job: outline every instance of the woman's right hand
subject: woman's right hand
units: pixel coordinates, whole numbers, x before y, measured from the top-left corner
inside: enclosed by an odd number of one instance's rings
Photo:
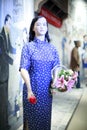
[[[34,96],[34,95],[31,89],[30,91],[28,91],[27,99],[28,99],[32,96]]]
[[[29,92],[28,93],[28,99],[31,104],[36,104],[37,100],[32,91],[31,91]]]

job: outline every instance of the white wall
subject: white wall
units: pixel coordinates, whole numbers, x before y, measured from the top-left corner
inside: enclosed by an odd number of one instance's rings
[[[55,27],[54,26],[49,24],[49,32],[51,40],[51,43],[54,44],[58,51],[60,58],[61,59],[62,58],[61,49],[61,45],[62,35],[60,29]]]
[[[31,21],[34,16],[34,0],[24,0],[24,18],[26,26],[29,28],[30,26]]]

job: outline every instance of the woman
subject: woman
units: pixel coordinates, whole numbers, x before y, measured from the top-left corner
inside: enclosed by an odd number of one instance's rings
[[[24,124],[24,130],[26,126],[29,130],[51,130],[51,116],[52,100],[52,96],[49,91],[50,89],[52,79],[51,75],[51,71],[56,65],[60,64],[59,57],[55,48],[52,44],[49,43],[50,41],[48,33],[48,29],[47,22],[45,18],[41,16],[37,16],[39,17],[34,18],[31,23],[29,35],[29,42],[25,44],[22,50],[21,58],[20,67],[21,74],[25,82],[23,88],[23,100]],[[35,96],[37,101],[36,104],[31,104],[29,101],[30,97],[34,95]],[[54,83],[56,76],[56,72],[55,75],[53,83]]]

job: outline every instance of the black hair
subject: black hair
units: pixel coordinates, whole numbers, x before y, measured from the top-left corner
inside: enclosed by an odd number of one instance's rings
[[[30,26],[29,37],[29,42],[33,41],[35,36],[35,32],[33,30],[35,22],[40,18],[43,18],[43,16],[37,16],[34,18],[33,19]],[[50,40],[48,32],[48,30],[45,35],[45,41],[46,39],[49,43],[50,41]],[[48,27],[48,22],[47,25]]]
[[[5,17],[4,24],[6,24],[6,22],[7,22],[10,17],[11,19],[11,17],[8,13]]]

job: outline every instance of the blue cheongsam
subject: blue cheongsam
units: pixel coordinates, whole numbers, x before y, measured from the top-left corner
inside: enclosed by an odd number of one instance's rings
[[[23,68],[29,71],[30,79],[32,90],[37,99],[37,103],[36,104],[32,104],[28,101],[27,96],[27,88],[24,82],[23,91],[23,117],[24,121],[28,120],[27,121],[29,129],[30,130],[51,130],[51,122],[52,98],[52,94],[51,96],[49,89],[50,91],[51,79],[52,81],[51,71],[56,65],[60,64],[59,57],[59,56],[55,48],[52,44],[45,41],[40,41],[40,40],[35,38],[34,41],[29,43],[25,44],[22,50],[20,66],[20,69]]]

